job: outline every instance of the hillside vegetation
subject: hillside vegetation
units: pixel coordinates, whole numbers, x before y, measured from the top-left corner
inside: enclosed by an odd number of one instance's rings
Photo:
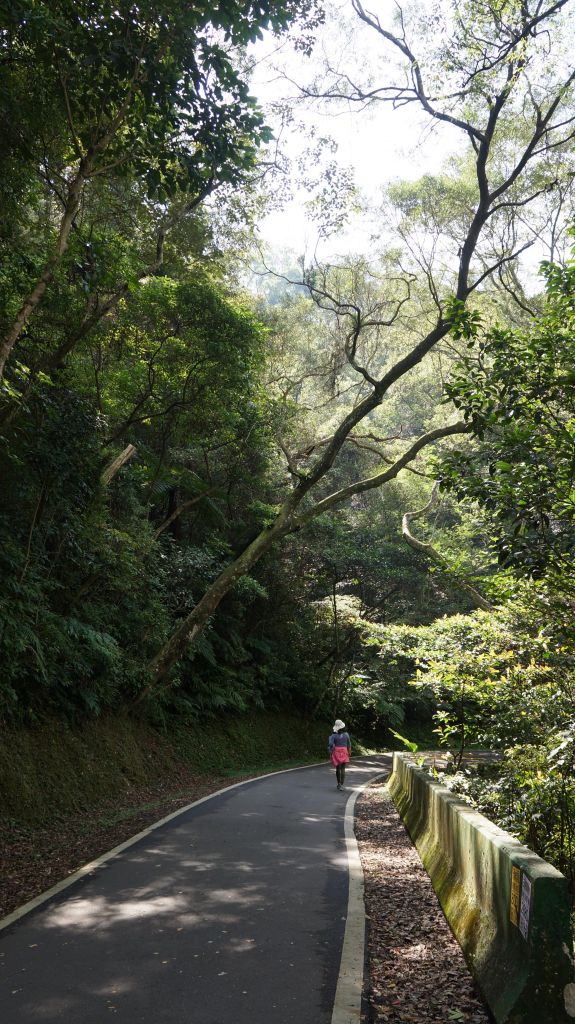
[[[310,2],[118,4],[16,1],[2,7],[0,118],[0,654],[0,793],[6,815],[30,821],[94,806],[120,789],[177,774],[182,765],[217,774],[316,756],[335,715],[368,745],[442,743],[454,753],[448,782],[575,879],[574,572],[575,480],[573,186],[574,94],[571,4],[440,4],[380,23],[355,0],[347,11]],[[349,110],[375,119],[387,102],[408,132],[415,108],[424,125],[411,180],[384,181],[370,197],[361,193],[312,113]],[[303,189],[319,241],[313,255],[286,252],[261,241],[266,216]],[[284,60],[285,97],[265,109],[249,92],[263,37]],[[484,777],[464,775],[461,755],[470,744],[506,753]],[[349,241],[358,224],[370,230],[365,252]],[[295,52],[301,88],[287,87]],[[291,131],[303,148],[295,154],[283,138]],[[326,62],[343,39],[350,50]],[[438,167],[436,137],[447,154]]]

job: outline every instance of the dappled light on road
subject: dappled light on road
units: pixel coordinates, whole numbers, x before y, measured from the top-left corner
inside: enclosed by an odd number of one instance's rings
[[[275,1024],[329,1024],[345,924],[348,868],[343,823],[347,797],[335,791],[332,769],[327,765],[257,780],[191,809],[124,851],[16,926],[4,944],[4,978],[8,978],[8,1012],[1,1024],[99,1024],[118,1013],[129,1024],[184,1024],[191,1005],[193,1024],[246,1024],[272,1012]],[[380,761],[370,766],[353,764],[349,770],[349,789],[382,769]]]
[[[103,896],[92,899],[71,900],[47,913],[43,925],[47,929],[55,928],[72,929],[91,929],[105,927],[113,923],[132,920],[145,917],[171,914],[184,907],[184,901],[179,897],[158,897],[154,899],[134,899],[129,901],[109,903]]]

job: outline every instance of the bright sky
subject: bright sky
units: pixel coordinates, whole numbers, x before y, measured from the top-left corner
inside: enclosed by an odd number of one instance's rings
[[[377,103],[368,109],[344,108],[343,103],[321,109],[296,104],[295,117],[317,133],[332,136],[338,147],[335,158],[340,166],[351,166],[359,195],[376,205],[384,187],[394,180],[414,180],[427,173],[436,174],[451,154],[460,153],[468,143],[461,131],[453,126],[433,122],[414,104],[394,110],[390,103]],[[297,85],[308,85],[321,70],[325,59],[334,67],[371,88],[401,80],[392,69],[395,51],[353,14],[349,0],[329,0],[327,24],[318,33],[316,46],[311,58],[301,57],[288,42],[278,46],[278,39],[266,38],[252,51],[257,61],[250,89],[264,108],[271,103],[293,99],[298,95]],[[261,235],[276,255],[285,252],[289,261],[304,254],[326,260],[350,253],[372,255],[375,244],[373,234],[382,225],[371,217],[352,212],[346,231],[318,241],[318,223],[313,221],[305,207],[311,195],[300,187],[285,207],[268,216],[259,225]],[[532,246],[520,259],[526,283],[539,291],[538,265],[549,253],[542,242]],[[572,38],[567,30],[567,39],[559,33],[554,41],[554,70],[566,77],[572,62]],[[295,168],[309,142],[302,128],[284,136],[282,143]],[[372,0],[371,4],[383,19],[390,19],[397,7],[391,0]],[[416,16],[431,17],[437,0],[416,0],[412,8]],[[545,78],[545,60],[537,69],[543,86]]]
[[[414,179],[425,173],[437,172],[452,148],[461,141],[460,132],[449,127],[434,128],[433,138],[429,139],[429,120],[413,107],[394,110],[387,104],[380,103],[365,110],[331,107],[330,112],[300,107],[296,115],[298,120],[335,140],[338,147],[335,157],[339,164],[352,167],[355,183],[361,194],[376,200],[385,184],[395,179]],[[256,47],[257,65],[250,89],[262,105],[296,96],[297,89],[278,74],[273,65],[281,65],[290,79],[299,84],[307,84],[319,67],[323,51],[328,52],[331,60],[345,64],[350,71],[369,62],[376,68],[380,60],[381,44],[373,32],[364,29],[355,17],[352,37],[344,38],[331,23],[320,34],[314,55],[306,60],[286,45],[277,53],[277,40],[266,39]],[[317,242],[317,225],[307,216],[305,205],[311,196],[301,188],[284,209],[268,216],[260,225],[261,235],[272,247],[293,249],[297,255],[314,250]],[[320,250],[323,255],[350,249],[364,251],[373,227],[355,217],[343,236],[322,243]],[[306,144],[305,135],[300,131],[285,136],[286,152],[295,163]]]

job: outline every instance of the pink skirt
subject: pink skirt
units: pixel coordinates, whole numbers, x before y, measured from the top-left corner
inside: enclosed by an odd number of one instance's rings
[[[334,767],[336,767],[340,764],[349,762],[350,758],[349,753],[347,747],[336,747],[334,746],[331,753],[331,761]]]

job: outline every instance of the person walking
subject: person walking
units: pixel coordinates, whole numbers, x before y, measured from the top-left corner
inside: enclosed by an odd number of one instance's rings
[[[342,720],[337,719],[333,727],[333,731],[328,740],[328,749],[331,760],[336,770],[337,788],[339,791],[343,790],[345,777],[345,764],[350,761],[351,751],[351,739],[345,728],[345,724]]]

